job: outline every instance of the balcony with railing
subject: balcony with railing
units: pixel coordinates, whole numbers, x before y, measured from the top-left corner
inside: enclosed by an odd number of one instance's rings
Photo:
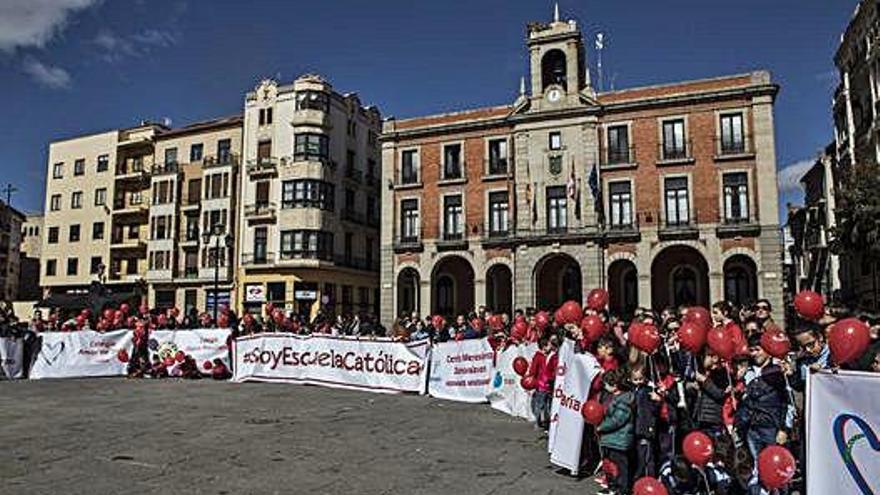
[[[422,230],[417,232],[407,233],[402,234],[398,233],[393,240],[393,248],[396,253],[415,252],[421,252],[424,248],[422,240],[423,236]]]
[[[680,143],[673,144],[669,143],[660,143],[658,146],[658,156],[657,154],[658,165],[675,165],[692,163],[694,161],[692,141],[688,139]]]
[[[151,175],[156,176],[171,175],[176,174],[180,171],[180,167],[178,162],[166,162],[162,163],[154,164],[151,168]]]
[[[181,195],[179,203],[180,210],[185,210],[198,209],[201,205],[201,197],[200,192],[194,195],[186,194]]]
[[[624,242],[639,242],[641,239],[641,234],[639,216],[634,214],[634,217],[629,219],[621,220],[610,222],[603,226],[603,239],[607,242],[611,243]]]
[[[252,223],[259,222],[268,222],[275,221],[277,212],[275,203],[266,202],[264,203],[256,203],[245,205],[244,211],[244,215],[247,220]]]
[[[510,177],[510,159],[505,157],[495,157],[484,160],[484,166],[485,174],[484,179],[494,179],[492,178],[504,179]]]
[[[139,217],[147,215],[149,211],[149,204],[142,199],[133,200],[130,198],[115,198],[113,204],[113,216],[137,216]]]
[[[199,242],[199,229],[194,227],[193,228],[189,228],[181,232],[178,238],[178,241],[181,247],[197,246]]]
[[[719,218],[716,230],[716,234],[719,238],[742,237],[755,237],[761,234],[761,228],[759,223],[754,218],[749,215],[740,216],[728,215],[722,212]]]
[[[274,265],[276,261],[276,256],[274,252],[270,252],[256,253],[250,252],[248,253],[243,253],[241,259],[241,263],[243,267],[250,268],[269,267]]]
[[[469,243],[463,231],[457,232],[452,232],[444,231],[441,236],[437,241],[437,250],[464,250],[468,249]]]
[[[683,211],[675,212],[670,214],[666,212],[653,212],[653,216],[659,219],[658,226],[658,237],[662,240],[693,240],[699,238],[699,224],[701,220],[700,213],[697,209],[691,209],[688,211]]]
[[[202,159],[202,168],[208,168],[230,166],[236,166],[240,164],[240,157],[238,154],[230,153],[226,153],[218,156],[207,156]]]
[[[636,165],[636,146],[630,146],[625,148],[604,148],[600,154],[600,166],[607,169],[635,167]]]
[[[752,137],[750,136],[744,136],[738,139],[715,137],[715,154],[714,158],[716,161],[745,159],[752,158],[755,154]]]
[[[278,170],[278,159],[273,157],[263,157],[256,160],[249,160],[246,167],[246,172],[251,179],[256,179],[277,176]]]
[[[111,249],[116,249],[141,250],[145,251],[147,246],[147,242],[146,238],[139,235],[140,234],[134,235],[120,231],[112,232],[110,245]]]

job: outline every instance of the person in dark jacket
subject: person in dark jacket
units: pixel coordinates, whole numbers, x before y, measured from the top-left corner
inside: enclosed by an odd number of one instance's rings
[[[634,429],[636,449],[636,464],[633,479],[639,479],[645,476],[656,477],[656,472],[657,424],[662,398],[655,392],[653,383],[649,385],[645,375],[645,370],[641,367],[634,367],[630,372],[630,381],[633,387],[634,408],[635,418]]]
[[[752,365],[745,375],[746,389],[735,417],[735,427],[745,441],[753,458],[757,459],[760,452],[769,445],[787,443],[788,431],[787,419],[790,405],[788,390],[784,373],[781,367],[773,363],[772,359],[760,345],[760,335],[750,337],[748,343]],[[750,488],[750,493],[755,495],[760,493],[760,485],[755,481]],[[754,477],[757,481],[757,472]]]
[[[698,428],[714,438],[720,436],[724,430],[722,411],[725,399],[730,393],[730,377],[722,365],[718,356],[707,350],[703,358],[703,372],[695,373],[695,384],[697,388],[697,395],[694,407],[694,423]]]
[[[609,476],[609,491],[600,493],[612,494],[628,494],[630,485],[629,452],[634,443],[633,406],[633,394],[627,390],[626,373],[623,369],[615,369],[604,374],[602,379],[605,390],[613,397],[607,409],[603,420],[596,429],[600,439],[599,443],[605,458],[616,466],[616,476]]]

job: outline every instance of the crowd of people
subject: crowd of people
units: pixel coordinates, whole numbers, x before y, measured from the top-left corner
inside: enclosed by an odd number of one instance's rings
[[[449,321],[442,315],[404,314],[387,330],[367,316],[333,316],[320,312],[310,320],[268,305],[263,315],[242,315],[221,307],[216,322],[209,313],[180,314],[177,310],[155,311],[143,305],[135,312],[127,304],[93,315],[88,309],[64,317],[54,312],[44,319],[38,310],[27,326],[28,332],[133,329],[134,341],[128,360],[131,377],[229,378],[230,371],[220,358],[200,366],[188,355],[158,357],[149,336],[153,329],[231,328],[230,338],[265,332],[319,333],[343,336],[387,337],[403,341],[429,339],[434,342],[486,338],[498,352],[511,345],[536,344],[537,350],[521,371],[523,388],[529,390],[537,426],[546,430],[554,419],[550,414],[560,346],[572,341],[576,353],[592,353],[602,368],[581,411],[587,424],[582,472],[594,472],[604,494],[736,495],[783,494],[802,483],[805,456],[804,389],[810,371],[841,368],[880,372],[880,326],[877,321],[834,307],[826,308],[820,295],[804,291],[793,302],[799,318],[784,331],[773,320],[771,303],[765,299],[739,308],[723,300],[710,307],[669,307],[659,313],[643,307],[626,319],[608,312],[606,291],[592,290],[584,306],[570,300],[553,312],[517,309],[512,315],[495,313],[485,306]],[[761,478],[758,467],[764,451],[775,446],[790,454],[797,468],[773,481]],[[0,305],[1,327],[8,328],[18,321],[7,305]]]
[[[771,302],[762,299],[740,308],[722,300],[711,307],[670,307],[658,313],[642,307],[628,321],[607,312],[607,292],[592,291],[584,308],[575,302],[564,303],[553,315],[543,311],[517,310],[512,317],[482,308],[449,322],[441,316],[401,315],[392,329],[396,339],[430,339],[436,342],[487,337],[496,350],[524,343],[537,343],[537,350],[522,371],[522,387],[532,391],[532,407],[538,427],[547,429],[551,421],[550,412],[560,345],[567,339],[575,342],[575,352],[592,353],[601,365],[601,373],[592,385],[590,396],[582,411],[587,425],[583,461],[597,467],[597,479],[606,494],[637,494],[667,493],[672,495],[788,493],[791,487],[802,486],[805,455],[804,391],[810,371],[841,368],[880,372],[880,326],[871,318],[852,314],[841,308],[825,308],[818,293],[802,293],[794,300],[799,318],[784,333],[773,319]],[[798,472],[777,473],[777,479],[760,479],[758,466],[763,452],[773,446],[785,448],[782,458],[790,454]]]

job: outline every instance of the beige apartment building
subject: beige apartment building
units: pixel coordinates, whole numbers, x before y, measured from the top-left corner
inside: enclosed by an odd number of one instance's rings
[[[0,200],[0,300],[14,301],[18,298],[20,266],[21,227],[25,220],[25,216],[21,212]]]
[[[374,107],[364,107],[356,94],[339,94],[320,76],[306,75],[287,85],[266,80],[246,95],[244,117],[244,173],[242,180],[239,257],[241,294],[240,309],[258,314],[267,302],[312,316],[320,307],[331,313],[376,313],[378,305],[380,160],[378,138],[381,127],[379,111]]]
[[[167,131],[155,137],[155,158],[151,173],[151,200],[149,212],[149,240],[147,246],[147,266],[146,279],[149,285],[149,305],[159,308],[179,307],[187,313],[194,308],[198,311],[213,311],[215,304],[232,306],[234,287],[234,252],[238,214],[238,190],[243,118],[239,116],[210,120]]]
[[[91,282],[99,280],[118,291],[145,291],[147,227],[150,198],[150,173],[153,163],[154,146],[153,137],[168,129],[160,125],[145,122],[136,127],[82,136],[50,143],[47,177],[41,267],[43,288],[49,293],[80,292],[86,290]]]
[[[42,295],[40,284],[40,262],[42,247],[42,237],[44,233],[44,216],[40,214],[27,214],[21,228],[20,266],[18,300],[31,301],[40,299]]]

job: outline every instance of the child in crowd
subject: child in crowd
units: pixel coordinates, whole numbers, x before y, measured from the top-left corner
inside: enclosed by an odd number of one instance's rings
[[[555,336],[545,336],[539,339],[539,348],[533,356],[528,374],[536,383],[536,387],[531,399],[532,411],[536,418],[537,426],[545,430],[549,428],[550,410],[555,374],[558,362],[558,357],[556,352],[557,342]]]
[[[616,469],[609,473],[608,480],[609,488],[599,493],[606,495],[625,495],[629,493],[630,483],[630,471],[629,452],[632,448],[634,443],[633,410],[633,394],[627,390],[626,372],[620,369],[615,369],[604,373],[603,378],[603,384],[606,392],[612,396],[610,403],[606,410],[604,418],[596,429],[600,439],[599,442],[604,458],[613,463]]]
[[[634,400],[635,426],[636,461],[633,480],[646,476],[656,476],[655,448],[656,442],[657,424],[662,398],[654,391],[654,384],[649,384],[646,378],[644,367],[637,366],[631,369],[630,378],[633,388],[632,392]]]

